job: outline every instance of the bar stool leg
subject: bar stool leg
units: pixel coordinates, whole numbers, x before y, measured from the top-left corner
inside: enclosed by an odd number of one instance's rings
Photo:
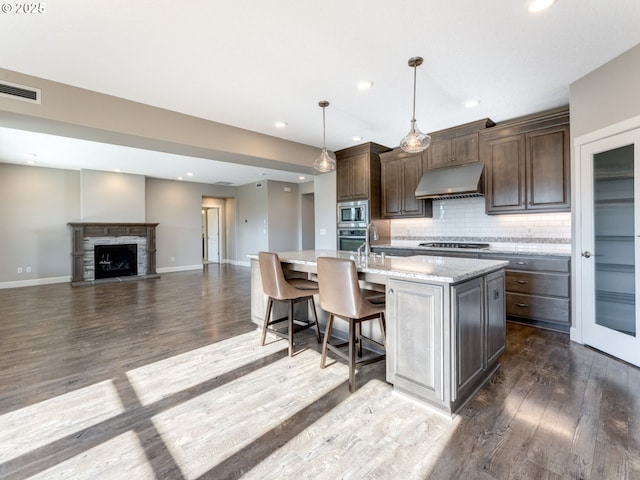
[[[353,319],[349,319],[349,389],[352,394],[355,390],[355,374],[356,352],[356,330],[357,324]]]
[[[379,321],[381,332],[384,347],[385,347],[386,350],[386,326],[385,317],[384,313],[381,313],[379,317]]]
[[[293,342],[294,336],[294,302],[291,300],[289,300],[289,306],[288,329],[288,355],[289,357],[293,356],[294,346]]]
[[[332,326],[334,315],[330,312],[325,329],[324,339],[323,341],[321,359],[321,368],[325,368],[327,352],[331,334]]]
[[[319,328],[319,324],[317,315],[316,308],[313,296],[310,297],[310,299],[312,310],[313,316],[315,321],[316,335],[318,344],[319,343],[321,342],[321,336]]]
[[[268,327],[270,319],[273,302],[273,299],[269,296],[267,306],[263,328],[261,336],[261,345],[264,346]]]

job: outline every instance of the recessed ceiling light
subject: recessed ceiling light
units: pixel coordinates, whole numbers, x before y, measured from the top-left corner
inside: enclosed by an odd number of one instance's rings
[[[287,126],[287,122],[281,121],[277,121],[274,123],[277,128],[285,128]]]
[[[359,141],[363,140],[363,137],[361,136],[353,136],[352,139],[354,141]]]
[[[123,171],[119,168],[116,168],[114,171],[118,173],[120,173]]]
[[[34,160],[27,160],[26,163],[30,165],[33,165],[37,162]]]
[[[529,6],[528,10],[530,11],[528,12],[535,13],[544,10],[552,5],[555,1],[556,0],[534,0]]]
[[[259,173],[259,176],[265,176],[268,174],[266,173],[263,172]]]
[[[32,153],[28,152],[23,154],[25,155],[23,156],[30,158],[37,158],[37,154],[36,153]]]
[[[194,173],[192,172],[187,172],[186,175],[190,177],[194,176]]]
[[[370,80],[362,80],[364,81],[359,81],[357,84],[357,88],[360,90],[367,90],[373,87],[374,82]]]
[[[478,106],[480,102],[480,101],[476,99],[472,99],[465,102],[464,105],[467,108],[473,108]]]
[[[307,178],[304,176],[299,176],[299,178],[298,176],[299,180],[304,180]]]
[[[178,175],[177,180],[183,180],[183,177],[179,176]]]

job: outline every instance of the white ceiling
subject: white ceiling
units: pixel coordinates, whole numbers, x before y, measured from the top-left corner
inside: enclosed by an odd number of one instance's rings
[[[569,103],[569,84],[640,42],[640,0],[559,0],[543,13],[531,14],[526,10],[531,0],[327,0],[316,2],[296,0],[176,1],[156,0],[62,0],[47,2],[44,14],[0,14],[0,59],[4,68],[318,147],[322,146],[322,113],[317,101],[326,99],[332,103],[326,112],[328,149],[337,150],[371,140],[394,148],[410,128],[413,74],[406,61],[416,54],[425,58],[418,70],[416,115],[421,131],[433,131],[488,117],[497,122]],[[185,175],[187,162],[193,162],[194,181],[241,184],[255,181],[260,172],[264,177],[300,183],[297,174],[181,157],[0,128],[0,162],[25,163],[24,153],[42,144],[37,165],[110,170],[119,167],[118,159],[127,158],[127,171],[163,178]],[[355,87],[360,80],[373,80],[373,88],[362,92]],[[467,110],[465,100],[480,99],[480,106]],[[278,119],[289,124],[282,130],[273,125]]]

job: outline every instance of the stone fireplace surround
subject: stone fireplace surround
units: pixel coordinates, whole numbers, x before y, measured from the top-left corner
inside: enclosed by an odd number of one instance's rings
[[[72,263],[71,274],[71,286],[79,286],[149,279],[161,277],[156,273],[156,228],[159,223],[69,223],[71,230],[72,249],[71,254]],[[94,250],[94,245],[118,245],[121,244],[138,244],[137,255],[138,275],[132,276],[95,279]]]

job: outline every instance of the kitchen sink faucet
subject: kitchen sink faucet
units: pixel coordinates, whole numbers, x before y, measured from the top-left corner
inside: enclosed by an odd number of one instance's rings
[[[366,228],[365,239],[365,257],[369,257],[371,252],[370,245],[370,231],[372,232],[374,241],[379,239],[379,237],[378,232],[376,227],[373,223],[369,223]]]

